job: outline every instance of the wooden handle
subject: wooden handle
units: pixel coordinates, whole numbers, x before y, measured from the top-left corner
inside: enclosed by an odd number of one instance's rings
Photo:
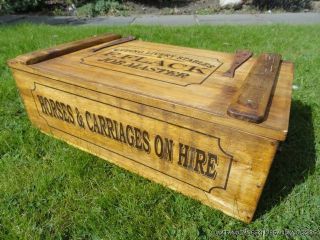
[[[92,49],[92,52],[96,52],[109,47],[120,44],[127,42],[132,41],[136,39],[134,36],[127,36],[129,37],[120,38],[113,41],[107,43],[99,47]]]
[[[235,70],[239,67],[253,55],[254,54],[250,51],[246,50],[237,50],[236,54],[235,54],[233,62],[231,66],[223,75],[223,76],[231,78],[233,78],[235,73]]]
[[[261,123],[265,118],[271,94],[278,72],[280,65],[281,60],[281,56],[277,54],[262,54],[257,60],[255,64],[250,71],[238,93],[228,108],[227,113],[231,116],[235,118],[251,122],[257,123]]]
[[[28,65],[34,64],[54,58],[67,54],[83,49],[91,47],[100,44],[111,41],[121,38],[121,36],[116,34],[108,33],[110,34],[105,34],[101,36],[99,36],[93,37],[78,41],[75,41],[67,44],[63,44],[58,46],[30,53],[25,55],[19,56],[14,60],[14,62],[9,61],[8,63],[9,65],[17,63]]]

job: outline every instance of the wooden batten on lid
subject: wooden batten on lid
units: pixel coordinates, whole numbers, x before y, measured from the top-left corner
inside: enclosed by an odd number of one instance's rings
[[[233,117],[255,123],[260,123],[264,121],[267,116],[268,109],[270,101],[272,90],[275,84],[280,65],[281,56],[276,54],[264,54],[259,57],[247,76],[245,80],[233,101],[230,105],[228,109],[228,114]]]
[[[162,184],[198,200],[246,222],[251,222],[279,142],[284,140],[287,134],[291,99],[291,86],[293,78],[293,64],[285,61],[277,54],[262,54],[257,58],[251,57],[251,53],[240,51],[235,54],[188,48],[141,41],[129,36],[124,38],[116,34],[108,34],[43,50],[17,57],[9,62],[22,98],[31,121],[44,132],[138,174]]]

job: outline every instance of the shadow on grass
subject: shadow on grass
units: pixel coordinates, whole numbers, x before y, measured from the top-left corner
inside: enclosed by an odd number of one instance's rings
[[[295,186],[303,182],[308,175],[308,174],[313,172],[315,168],[315,159],[316,155],[315,148],[315,141],[311,107],[306,105],[299,101],[292,101],[289,129],[286,141],[281,146],[275,158],[272,166],[256,212],[255,219],[257,219],[281,202],[292,190]]]

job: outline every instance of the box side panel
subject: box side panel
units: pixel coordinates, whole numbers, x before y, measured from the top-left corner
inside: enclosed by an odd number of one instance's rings
[[[277,147],[277,141],[251,135],[189,117],[135,102],[75,85],[16,70],[14,75],[30,119],[37,126],[44,132],[109,161],[122,167],[196,199],[212,207],[219,209],[229,215],[247,222],[251,221],[259,199]]]

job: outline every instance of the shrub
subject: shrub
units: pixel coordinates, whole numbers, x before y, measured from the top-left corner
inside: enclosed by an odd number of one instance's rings
[[[0,0],[0,13],[20,13],[46,10],[55,11],[64,9],[74,3],[78,8],[79,15],[86,16],[92,16],[101,14],[101,15],[105,14],[109,12],[116,12],[123,9],[122,0]]]
[[[38,5],[41,5],[42,0],[1,0],[0,2],[0,6],[1,12],[9,12],[7,13],[15,12],[19,12],[30,11],[34,10],[40,6]]]
[[[77,15],[81,17],[90,17],[94,15],[94,4],[90,3],[88,3],[78,8],[77,9]]]
[[[98,1],[93,1],[93,3],[88,3],[77,8],[77,15],[83,17],[90,17],[98,15],[103,15],[109,13],[116,13],[122,10],[124,10],[124,5],[123,7],[122,1],[116,0],[96,0]]]
[[[253,3],[256,6],[261,9],[268,9],[281,8],[285,10],[292,11],[296,11],[301,9],[310,8],[311,0],[254,0]]]
[[[49,9],[54,8],[57,6],[66,6],[72,3],[74,1],[70,0],[0,0],[0,10],[1,12],[10,13],[20,13],[36,11]]]

